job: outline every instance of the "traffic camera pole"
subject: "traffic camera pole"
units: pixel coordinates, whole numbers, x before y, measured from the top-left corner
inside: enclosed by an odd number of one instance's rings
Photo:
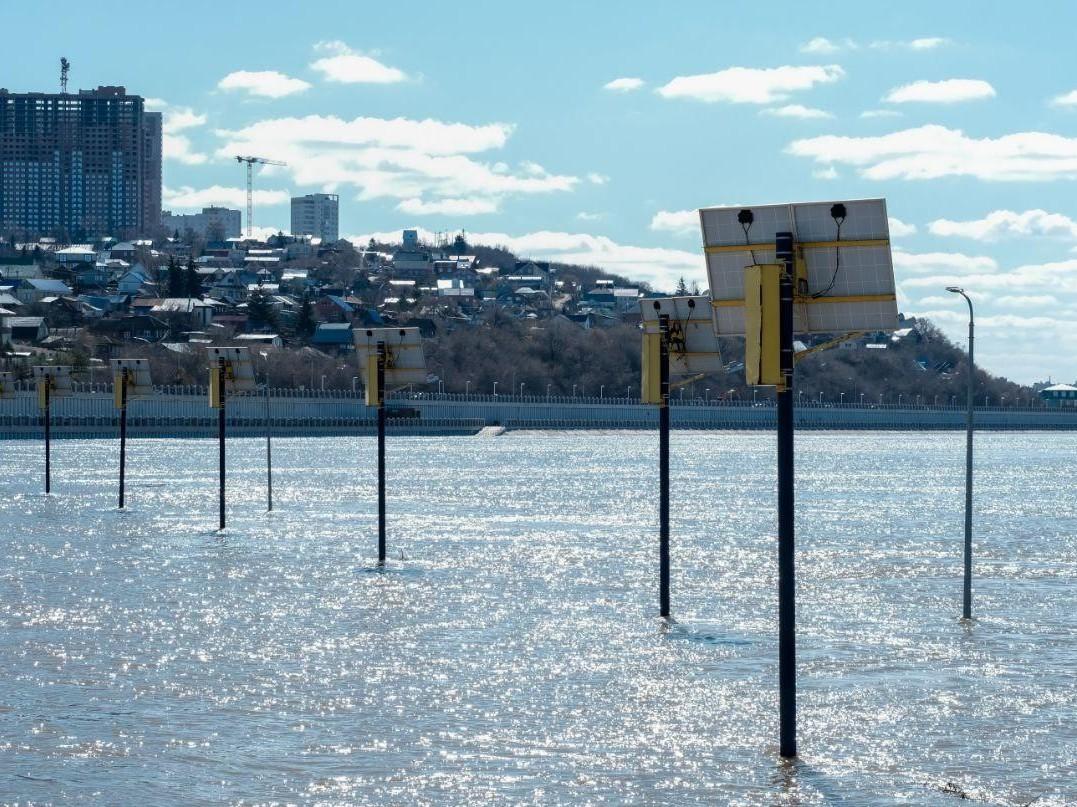
[[[779,671],[780,755],[787,758],[797,756],[796,732],[795,592],[794,471],[794,312],[793,305],[795,269],[792,232],[776,233],[776,259],[782,266],[779,287],[779,325],[781,386],[777,390],[778,529]]]
[[[376,365],[377,420],[378,442],[377,450],[378,496],[378,566],[384,566],[386,561],[386,509],[385,486],[385,436],[386,432],[385,381],[386,346],[384,342],[377,342]]]
[[[660,571],[659,587],[660,591],[660,615],[664,618],[670,617],[670,563],[669,540],[669,459],[670,423],[669,394],[670,390],[669,369],[669,315],[659,315],[660,342],[659,351],[659,379],[661,400],[659,406],[659,442],[660,488],[659,513],[660,525],[660,542],[659,549]]]
[[[120,381],[121,385],[120,394],[120,411],[119,418],[120,440],[119,475],[119,499],[118,503],[119,509],[125,509],[125,465],[127,422],[128,386],[129,371],[125,366],[121,371]]]

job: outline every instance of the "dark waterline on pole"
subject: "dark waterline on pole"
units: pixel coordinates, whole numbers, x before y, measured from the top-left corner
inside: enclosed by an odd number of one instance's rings
[[[377,346],[377,359],[376,380],[377,384],[378,442],[377,452],[378,494],[378,565],[383,566],[386,561],[386,508],[385,485],[385,446],[386,416],[384,386],[386,351],[385,344],[379,342]]]
[[[119,421],[120,435],[119,480],[119,498],[118,505],[121,510],[125,508],[125,469],[126,447],[128,390],[127,386],[129,370],[125,367],[121,372],[120,409]]]
[[[659,588],[660,600],[660,615],[664,618],[670,617],[670,562],[669,539],[669,444],[670,440],[669,377],[669,350],[668,345],[669,319],[668,315],[660,315],[659,320],[660,334],[659,361],[659,376],[661,401],[659,405],[659,439],[660,495],[659,504],[660,538],[659,552],[660,568]]]
[[[793,391],[794,369],[794,311],[793,307],[794,273],[793,234],[784,232],[776,234],[776,258],[781,265],[779,322],[781,386],[777,392],[778,431],[777,435],[778,483],[779,670],[780,749],[781,757],[797,756],[796,729],[795,593],[794,472],[794,406]]]

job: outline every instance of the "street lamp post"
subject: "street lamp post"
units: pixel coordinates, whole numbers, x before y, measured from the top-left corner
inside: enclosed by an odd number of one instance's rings
[[[576,395],[577,385],[573,383],[572,390],[572,395],[575,399]]]
[[[470,380],[466,380],[465,383],[465,395],[469,395],[470,393]]]
[[[495,398],[497,394],[497,388],[498,382],[494,380],[493,385],[493,394]]]
[[[601,400],[604,396],[604,385],[600,385],[600,398]]]
[[[525,386],[525,382],[521,382],[520,384],[519,391],[519,395],[522,399],[523,395]]]
[[[966,427],[966,481],[964,539],[963,619],[971,619],[972,587],[972,506],[973,460],[974,398],[975,367],[974,360],[974,313],[972,301],[962,288],[950,285],[946,291],[961,295],[968,304],[969,312],[968,356],[968,381]]]
[[[549,399],[551,394],[551,390],[552,384],[548,383],[546,387],[546,396],[549,401]]]

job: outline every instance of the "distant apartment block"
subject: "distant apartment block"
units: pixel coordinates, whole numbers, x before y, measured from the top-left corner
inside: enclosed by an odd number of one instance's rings
[[[339,240],[339,196],[335,194],[326,194],[319,193],[291,198],[291,235],[306,235],[318,237],[326,244]]]
[[[145,112],[141,96],[127,95],[124,87],[101,87],[94,90],[80,90],[78,94],[12,93],[0,87],[0,230],[31,235],[57,235],[73,241],[105,234],[128,238],[151,233],[160,223],[161,171],[161,115]]]
[[[205,207],[200,213],[184,214],[177,214],[166,211],[161,215],[161,225],[170,237],[178,232],[181,237],[190,229],[208,241],[220,241],[241,236],[241,211],[220,207]]]

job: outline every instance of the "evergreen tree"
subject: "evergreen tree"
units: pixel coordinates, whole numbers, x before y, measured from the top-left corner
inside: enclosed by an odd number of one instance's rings
[[[168,297],[173,298],[180,298],[186,296],[186,280],[182,269],[176,263],[174,257],[170,257],[167,272],[167,289]]]
[[[184,273],[184,296],[192,298],[196,298],[201,297],[202,291],[202,286],[201,279],[196,270],[193,260],[189,260]]]
[[[247,314],[250,324],[256,327],[275,326],[277,321],[276,312],[269,301],[269,297],[262,287],[258,287],[249,296],[247,302]]]
[[[461,233],[456,236],[453,243],[453,250],[455,255],[461,255],[468,254],[469,250],[469,246],[462,231]]]
[[[676,296],[684,296],[688,294],[688,289],[683,276],[679,278],[675,291]]]
[[[316,329],[316,321],[309,293],[305,293],[303,298],[296,322],[295,329],[296,335],[305,338],[310,337]]]

